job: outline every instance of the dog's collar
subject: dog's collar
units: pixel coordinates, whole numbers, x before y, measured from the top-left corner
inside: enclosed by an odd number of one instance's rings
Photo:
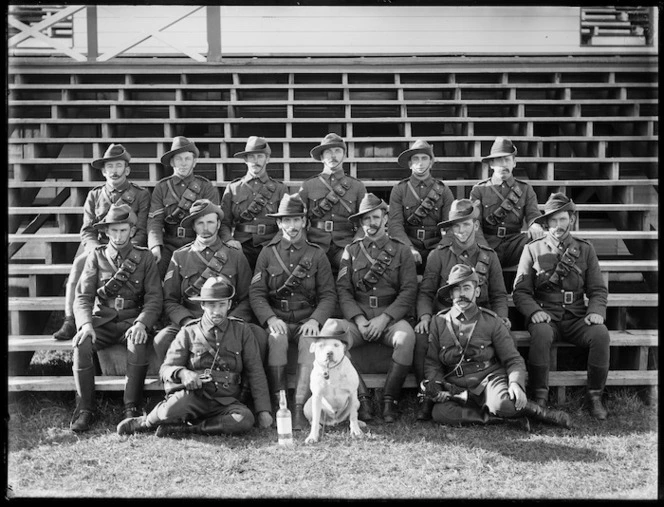
[[[327,363],[323,364],[317,361],[315,361],[317,365],[321,367],[323,370],[323,377],[327,380],[329,377],[329,370],[333,369],[339,366],[343,363],[346,358],[345,354],[342,358],[343,359],[331,367]]]

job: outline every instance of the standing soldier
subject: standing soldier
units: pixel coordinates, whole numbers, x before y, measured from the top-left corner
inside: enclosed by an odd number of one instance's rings
[[[136,185],[127,179],[131,170],[129,164],[131,156],[121,144],[111,144],[101,158],[91,162],[92,167],[101,171],[106,180],[104,185],[93,188],[87,195],[83,210],[83,224],[80,232],[82,253],[76,256],[71,268],[65,291],[65,319],[61,328],[52,335],[57,340],[70,340],[76,333],[73,309],[76,285],[82,272],[88,253],[102,244],[108,243],[108,239],[104,233],[93,226],[104,218],[113,204],[128,204],[137,217],[136,233],[131,240],[133,244],[145,247],[147,243],[147,220],[150,201],[150,194],[148,190]]]
[[[196,239],[173,253],[163,284],[164,304],[164,312],[171,324],[162,329],[155,337],[154,345],[160,365],[163,362],[169,347],[181,327],[189,322],[202,316],[202,307],[191,297],[197,297],[206,280],[212,277],[224,276],[236,290],[232,303],[234,307],[229,313],[230,316],[241,319],[248,323],[252,321],[253,317],[249,301],[249,288],[251,277],[251,271],[246,259],[241,251],[226,244],[220,239],[218,233],[224,214],[220,207],[205,199],[199,199],[191,206],[188,216],[183,219],[180,225],[185,228],[194,228]],[[262,360],[267,346],[267,333],[259,326],[250,323],[250,329],[256,336]]]
[[[282,182],[272,179],[267,172],[271,151],[270,146],[264,138],[252,136],[247,141],[244,151],[235,153],[234,157],[244,159],[247,167],[246,175],[231,182],[226,188],[221,199],[221,205],[224,215],[221,226],[221,237],[224,242],[243,251],[253,272],[259,252],[279,232],[275,219],[266,215],[275,212],[281,199],[287,190]]]
[[[353,223],[348,221],[348,217],[357,212],[359,204],[366,193],[366,188],[362,181],[344,174],[343,161],[347,153],[346,145],[343,139],[334,133],[330,133],[310,152],[313,159],[323,162],[323,172],[304,181],[298,191],[306,207],[309,223],[308,240],[318,245],[325,251],[335,274],[338,270],[344,248],[357,236],[361,235]]]
[[[187,214],[192,204],[199,199],[207,199],[218,205],[220,201],[218,189],[208,180],[193,173],[200,153],[194,142],[182,136],[178,136],[173,139],[171,149],[161,157],[161,163],[166,167],[172,167],[174,174],[159,181],[153,190],[148,219],[148,246],[158,263],[160,277],[163,279],[173,252],[193,240],[195,236],[193,229],[181,227],[180,222]]]
[[[419,290],[417,300],[417,313],[419,321],[415,327],[416,337],[414,368],[418,385],[424,380],[424,361],[428,340],[429,328],[432,317],[440,311],[451,306],[449,301],[438,297],[440,289],[446,283],[453,265],[464,264],[474,268],[478,276],[480,293],[477,299],[477,305],[493,310],[508,328],[512,328],[508,315],[507,293],[503,278],[503,272],[496,253],[488,247],[475,241],[475,235],[479,228],[479,210],[468,198],[453,201],[449,214],[449,219],[438,224],[446,233],[445,238],[430,254]],[[420,393],[420,408],[417,415],[418,420],[430,420],[431,402]]]
[[[298,344],[297,374],[292,425],[294,430],[301,430],[306,420],[302,409],[310,393],[309,383],[314,357],[309,347],[318,334],[321,326],[330,318],[337,304],[337,297],[330,264],[322,249],[305,238],[306,214],[303,202],[298,194],[285,194],[276,213],[270,215],[276,218],[282,234],[276,235],[260,253],[250,288],[250,300],[253,311],[260,323],[269,328],[267,374],[274,411],[279,408],[279,391],[287,389],[286,373],[288,344],[292,341]]]
[[[416,267],[410,249],[398,240],[388,236],[386,229],[388,217],[388,204],[370,192],[361,201],[358,212],[349,218],[360,222],[365,237],[354,240],[345,250],[337,279],[339,301],[349,336],[349,349],[376,341],[393,348],[392,360],[386,378],[384,388],[382,418],[387,423],[395,422],[397,415],[395,410],[404,380],[412,365],[415,340],[413,328],[405,319],[415,304],[417,289]],[[360,392],[360,397],[366,400],[369,394]],[[360,390],[367,390],[361,385]]]
[[[137,217],[128,204],[113,205],[104,219],[96,224],[95,228],[103,228],[109,239],[109,243],[98,247],[88,255],[81,277],[77,285],[74,312],[79,329],[73,339],[73,372],[78,399],[77,416],[70,426],[73,431],[80,432],[89,430],[95,407],[95,369],[93,361],[93,352],[125,341],[128,351],[126,373],[127,379],[124,395],[124,418],[139,415],[142,402],[144,382],[148,367],[147,350],[148,332],[156,322],[162,312],[162,289],[155,260],[146,248],[133,245],[130,241],[136,230]]]
[[[541,238],[545,234],[541,225],[533,221],[540,216],[536,194],[531,185],[513,177],[513,171],[516,166],[516,156],[517,150],[509,139],[497,137],[492,145],[490,154],[481,160],[487,162],[493,171],[493,175],[489,179],[479,182],[471,189],[470,200],[474,202],[479,201],[481,214],[481,226],[477,234],[477,241],[486,244],[497,252],[501,267],[505,268],[517,265],[524,246],[529,240]],[[521,231],[524,221],[528,224],[528,231],[523,233]]]
[[[602,277],[597,256],[592,243],[573,237],[570,233],[577,219],[575,203],[563,193],[553,193],[547,201],[544,214],[536,220],[549,226],[545,237],[526,245],[520,261],[513,293],[515,307],[527,320],[531,338],[528,357],[529,383],[537,403],[545,407],[548,400],[549,351],[553,340],[561,340],[588,349],[587,374],[587,396],[591,414],[600,421],[606,419],[607,412],[601,400],[609,369],[609,332],[604,323],[606,313],[608,290]],[[584,294],[588,295],[588,307],[584,301]]]
[[[255,418],[250,409],[239,401],[241,377],[248,376],[259,426],[265,428],[272,424],[266,378],[255,340],[247,325],[242,321],[227,315],[235,289],[221,277],[209,277],[200,290],[200,296],[192,296],[192,301],[198,301],[203,310],[203,316],[183,326],[169,350],[165,361],[159,371],[164,384],[169,396],[145,416],[126,418],[117,427],[117,433],[121,435],[146,432],[156,428],[156,436],[161,437],[180,434],[195,434],[212,435],[245,433],[254,426]]]
[[[417,266],[418,273],[422,273],[429,254],[441,240],[440,230],[437,224],[447,219],[454,197],[451,190],[443,182],[432,177],[431,170],[435,162],[433,147],[423,140],[417,139],[410,148],[399,155],[398,162],[400,166],[411,170],[411,176],[401,181],[392,189],[389,200],[389,211],[388,232],[390,236],[399,240],[409,246]]]

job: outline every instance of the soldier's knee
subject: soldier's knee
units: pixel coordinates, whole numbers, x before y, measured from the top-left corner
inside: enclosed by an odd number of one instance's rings
[[[250,430],[254,426],[255,422],[255,417],[249,409],[245,407],[246,408],[238,409],[234,410],[230,416],[235,423],[228,428],[230,429],[229,433],[244,433]]]
[[[554,331],[552,327],[549,323],[539,323],[535,324],[531,324],[528,329],[531,339],[531,348],[533,345],[544,346],[548,346],[550,347],[553,342],[554,338]]]
[[[604,324],[595,324],[588,326],[587,331],[586,331],[588,339],[591,344],[595,346],[608,348],[610,341],[610,337],[608,329]]]
[[[129,363],[138,364],[143,364],[147,362],[147,343],[138,344],[131,342],[127,342],[128,360]]]
[[[454,426],[460,426],[462,422],[462,418],[457,404],[453,402],[443,402],[439,403],[434,403],[431,414],[432,416],[432,420],[440,424],[444,424]]]
[[[93,348],[92,343],[90,339],[86,339],[85,341],[74,348],[73,353],[73,364],[75,369],[86,369],[93,366]]]

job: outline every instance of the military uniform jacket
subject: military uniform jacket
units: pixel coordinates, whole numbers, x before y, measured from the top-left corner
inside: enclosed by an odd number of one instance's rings
[[[337,287],[341,309],[345,319],[353,321],[356,316],[364,315],[367,319],[371,319],[383,313],[387,314],[395,322],[404,318],[411,312],[415,304],[417,292],[417,273],[413,257],[408,246],[390,237],[386,234],[375,243],[366,237],[353,241],[345,250],[340,265],[337,281]],[[383,275],[378,277],[377,283],[370,288],[361,283],[372,267],[372,263],[362,250],[361,243],[374,260],[384,251],[391,248],[394,254]],[[369,299],[372,296],[377,298],[377,306],[372,308]],[[392,299],[391,303],[381,303]]]
[[[247,324],[240,320],[231,317],[224,320],[216,329],[212,322],[205,317],[190,322],[180,329],[169,349],[160,370],[160,376],[166,385],[181,384],[178,373],[185,368],[200,374],[209,368],[216,381],[216,390],[211,395],[213,399],[223,405],[236,404],[240,391],[241,376],[247,376],[254,404],[255,412],[267,411],[271,409],[266,378],[257,343]],[[223,375],[228,372],[237,375],[234,382],[223,383]]]
[[[445,285],[452,267],[457,264],[465,264],[476,269],[480,278],[480,294],[476,301],[477,305],[491,309],[502,318],[508,317],[507,292],[505,286],[502,269],[496,252],[484,245],[475,244],[466,250],[462,250],[455,241],[442,241],[429,255],[417,297],[417,314],[418,318],[426,314],[433,315],[443,309],[451,307],[451,302],[441,303],[436,296],[439,288]],[[486,270],[485,274],[480,272]]]
[[[591,243],[568,235],[560,244],[548,234],[526,245],[521,256],[513,292],[514,306],[529,320],[535,312],[543,310],[549,314],[555,322],[569,317],[567,311],[574,317],[583,317],[590,312],[606,317],[608,290],[604,282],[595,250]],[[579,249],[579,257],[570,273],[562,279],[562,286],[547,284],[547,280],[569,245]],[[572,303],[544,301],[554,295],[563,300],[565,290],[574,299]],[[586,308],[583,296],[584,292],[588,298],[588,307]]]
[[[234,239],[242,243],[252,240],[252,246],[263,246],[269,242],[278,231],[275,218],[265,216],[268,214],[275,213],[283,196],[288,190],[282,182],[270,178],[266,172],[260,178],[253,177],[248,174],[229,183],[226,188],[221,199],[221,207],[224,213],[220,233],[222,240],[227,241]],[[256,232],[233,230],[239,224],[256,226],[261,225],[267,226],[263,235]],[[256,206],[264,200],[266,201],[258,213],[250,213],[250,204]],[[267,186],[274,187],[273,191]],[[246,216],[253,216],[247,220]]]
[[[321,173],[303,181],[299,194],[307,209],[307,217],[310,221],[307,237],[311,242],[321,246],[326,252],[332,243],[342,248],[349,244],[356,235],[352,222],[348,221],[348,217],[358,212],[360,202],[367,192],[364,183],[358,179],[345,175],[342,168],[331,174]],[[322,182],[320,178],[324,179],[330,187],[335,188],[344,180],[349,187],[344,195],[339,197],[339,201],[328,211],[321,216],[317,216],[312,212],[325,198],[330,193],[330,189]],[[319,221],[333,221],[335,228],[331,233],[310,224],[312,220]]]
[[[321,248],[307,241],[303,234],[294,244],[278,235],[263,248],[258,257],[250,288],[250,301],[253,313],[263,327],[273,315],[289,323],[296,323],[314,319],[322,325],[334,312],[337,302],[334,280],[329,261]],[[282,297],[276,294],[277,289],[281,288],[291,275],[283,269],[274,252],[272,246],[276,248],[287,269],[291,272],[297,267],[302,259],[311,258],[311,266],[302,280],[300,287],[289,296]],[[282,309],[280,301],[286,300],[289,309]],[[304,307],[291,310],[290,306],[294,307],[300,305]]]
[[[142,322],[148,330],[156,323],[162,312],[163,299],[161,283],[156,262],[150,251],[143,247],[131,246],[119,252],[112,243],[97,247],[88,254],[80,279],[76,286],[73,310],[78,329],[84,324],[91,323],[96,327],[106,324],[116,318],[131,323]],[[115,298],[107,300],[97,295],[97,289],[104,286],[108,280],[112,278],[123,262],[133,250],[141,257],[134,270],[117,294],[125,301],[134,303],[136,307],[116,310],[114,305]],[[125,306],[131,306],[128,302]]]
[[[112,204],[128,204],[137,216],[136,233],[132,239],[132,243],[143,247],[147,245],[147,222],[150,203],[150,191],[127,180],[120,188],[116,189],[107,183],[91,189],[86,198],[83,209],[83,224],[80,232],[82,245],[88,251],[102,244],[108,243],[108,238],[104,232],[96,229],[94,225],[103,219],[107,214]]]
[[[389,211],[388,232],[391,237],[399,239],[408,246],[414,246],[419,249],[431,250],[442,238],[437,223],[448,219],[449,211],[454,198],[452,191],[440,180],[435,179],[430,176],[424,180],[420,180],[412,176],[401,181],[392,189],[389,200]],[[407,219],[412,216],[431,192],[435,189],[435,185],[440,188],[438,200],[431,199],[433,206],[431,210],[421,209],[427,213],[421,220],[421,224],[412,224]],[[418,234],[425,239],[418,239]],[[418,228],[423,231],[418,233]]]
[[[495,184],[491,178],[482,181],[473,186],[470,193],[470,200],[474,202],[480,200],[480,222],[481,226],[477,233],[476,240],[495,249],[502,239],[497,236],[499,227],[505,227],[505,236],[513,236],[521,231],[524,221],[530,226],[533,220],[541,215],[538,209],[537,197],[531,185],[526,182],[511,177],[506,181]],[[508,196],[513,185],[517,187],[522,194],[517,203],[511,205],[512,209],[502,219],[498,219],[496,225],[491,224],[486,220],[498,209]]]
[[[525,390],[526,369],[524,360],[516,348],[507,328],[494,312],[475,306],[466,310],[466,316],[455,308],[438,313],[433,317],[430,328],[428,348],[424,366],[426,379],[430,381],[446,381],[463,388],[469,388],[478,395],[483,389],[483,381],[491,373],[504,368],[510,383],[515,382]]]
[[[196,282],[207,267],[212,258],[216,255],[217,260],[224,263],[220,273],[228,277],[236,289],[232,308],[229,314],[250,323],[252,316],[249,300],[249,288],[251,277],[251,271],[248,261],[242,252],[223,243],[220,239],[216,238],[215,242],[208,247],[196,241],[182,247],[174,252],[165,275],[163,284],[164,306],[164,311],[173,324],[180,325],[184,318],[200,318],[203,312],[198,301],[190,301],[190,297],[186,292],[192,283]],[[199,289],[194,295],[199,296]],[[218,276],[213,273],[209,276]]]
[[[147,225],[148,229],[148,248],[151,249],[156,246],[163,246],[164,242],[180,247],[190,242],[191,238],[179,238],[165,232],[165,220],[178,206],[179,201],[192,182],[197,181],[200,185],[200,191],[194,199],[207,199],[218,205],[220,201],[218,189],[207,179],[192,172],[188,177],[182,179],[174,175],[164,178],[157,183],[152,193]],[[169,189],[169,181],[176,194]]]

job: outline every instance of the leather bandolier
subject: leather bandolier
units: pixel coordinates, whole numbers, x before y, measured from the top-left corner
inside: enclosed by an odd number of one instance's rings
[[[302,288],[301,283],[307,276],[313,264],[313,250],[309,250],[304,254],[295,268],[290,273],[274,245],[272,247],[273,253],[284,271],[289,274],[288,278],[284,282],[284,283],[271,294],[271,304],[279,304],[281,311],[288,311],[296,309],[288,300],[293,294],[299,290],[306,300],[306,302],[309,306],[314,307],[317,299]],[[284,308],[284,301],[288,308]]]
[[[491,226],[495,228],[495,232],[498,237],[503,237],[507,234],[517,233],[521,230],[508,230],[504,227],[498,226],[508,213],[513,212],[519,219],[521,215],[515,208],[525,194],[516,182],[515,182],[506,196],[501,203],[499,207],[490,214],[485,217],[485,221]],[[504,197],[492,186],[489,187],[502,198]]]
[[[210,260],[206,261],[204,257],[197,251],[193,252],[202,260],[206,267],[194,281],[190,280],[190,284],[184,292],[189,297],[198,296],[203,285],[208,278],[219,276],[224,266],[228,260],[227,254],[220,249],[214,253]]]
[[[134,273],[141,260],[141,256],[136,250],[132,249],[128,256],[123,261],[120,267],[108,281],[101,287],[97,288],[97,295],[104,300],[108,301],[115,298],[115,302],[114,306],[116,310],[127,309],[130,304],[133,308],[139,306],[140,301],[130,301],[117,297],[123,286],[127,285],[131,288],[131,284],[127,284],[130,275]]]
[[[416,208],[410,216],[406,217],[406,221],[411,225],[417,227],[421,226],[424,220],[431,212],[435,207],[436,202],[442,197],[445,186],[441,182],[435,181],[431,189],[427,194],[424,199],[421,200],[421,204]],[[417,199],[420,199],[418,194],[413,188],[410,182],[407,183],[409,190],[414,194]]]
[[[583,296],[583,292],[565,291],[564,294],[556,294],[563,290],[562,285],[563,280],[575,269],[579,272],[579,268],[576,265],[580,255],[580,249],[577,244],[572,243],[561,256],[559,261],[553,270],[545,274],[538,280],[538,284],[535,295],[536,299],[551,300],[551,296],[556,296],[556,299],[563,297],[562,302],[568,305]],[[549,293],[554,292],[554,294]]]
[[[333,208],[338,202],[349,212],[353,212],[350,207],[342,198],[351,187],[350,179],[346,176],[345,176],[339,180],[338,184],[333,187],[329,185],[325,179],[319,176],[319,178],[329,190],[325,197],[319,201],[312,207],[311,212],[317,217],[321,218]]]
[[[362,252],[372,264],[369,270],[365,273],[364,277],[357,282],[356,287],[363,292],[368,292],[377,284],[381,276],[383,276],[388,266],[389,266],[397,252],[395,245],[389,241],[386,244],[384,249],[379,254],[377,258],[373,258],[366,249],[363,242],[361,240],[359,244]]]
[[[106,217],[111,205],[117,205],[125,203],[131,207],[135,201],[137,192],[135,187],[130,184],[129,188],[122,193],[115,203],[111,202],[109,194],[109,201],[110,205],[102,214],[96,215],[91,225],[95,225]],[[104,231],[99,230],[97,235],[99,240],[104,242],[108,242],[108,238]],[[103,190],[108,193],[106,189]]]
[[[246,222],[252,221],[264,208],[276,190],[278,186],[271,180],[263,185],[247,208],[240,214],[240,218]]]
[[[172,180],[168,180],[167,185],[169,190],[178,201],[176,208],[164,219],[165,225],[165,230],[170,236],[174,231],[177,238],[184,238],[187,234],[187,230],[179,225],[183,218],[187,215],[192,204],[197,200],[202,188],[200,181],[194,179],[183,193],[181,197],[178,197],[172,184]]]

